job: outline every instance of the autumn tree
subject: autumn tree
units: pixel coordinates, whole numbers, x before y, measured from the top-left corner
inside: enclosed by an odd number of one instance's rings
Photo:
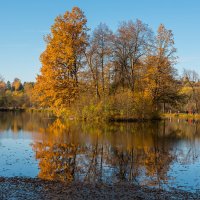
[[[109,63],[111,54],[111,43],[110,41],[112,36],[112,32],[111,31],[106,24],[102,24],[102,22],[95,30],[93,34],[93,39],[91,43],[92,43],[93,47],[95,50],[95,54],[97,65],[97,71],[101,72],[100,73],[101,86],[102,88],[103,94],[105,94],[105,81],[106,77],[109,72],[108,69],[106,72],[106,67],[108,68]]]
[[[4,79],[1,75],[0,77],[0,94],[4,93],[6,89],[6,85],[4,81]]]
[[[109,87],[107,83],[109,82],[109,66],[111,55],[111,42],[112,32],[108,27],[106,24],[100,23],[99,25],[94,31],[91,37],[90,43],[85,54],[88,67],[96,89],[96,94],[100,99],[101,93],[100,95],[100,91],[101,89],[103,95],[105,95],[105,90]]]
[[[0,106],[4,106],[5,104],[5,97],[6,85],[4,81],[4,79],[1,75],[0,78]]]
[[[34,82],[26,82],[23,84],[24,92],[24,100],[26,105],[30,107],[34,104],[34,100],[33,98],[34,94],[33,96],[34,90],[33,91],[34,87]]]
[[[184,69],[184,74],[183,72],[184,80],[184,86],[185,88],[188,87],[190,91],[189,91],[185,94],[188,95],[189,98],[188,103],[190,104],[189,109],[191,111],[196,111],[198,114],[200,105],[199,101],[200,95],[200,89],[198,85],[199,80],[199,76],[198,73],[193,70],[188,70]]]
[[[35,88],[38,95],[38,99],[42,106],[53,107],[51,108],[57,107],[62,108],[70,105],[75,99],[79,91],[79,71],[82,66],[82,59],[87,43],[87,31],[88,29],[86,25],[87,20],[86,19],[83,12],[77,7],[74,7],[71,12],[67,12],[63,15],[57,17],[54,24],[51,29],[51,33],[44,38],[47,44],[46,50],[42,54],[40,59],[42,64],[41,74],[37,76],[37,80]]]
[[[161,24],[158,29],[155,41],[155,45],[151,55],[146,58],[146,75],[144,81],[146,80],[146,92],[150,95],[155,109],[158,110],[160,103],[169,103],[173,104],[178,100],[180,96],[178,95],[179,89],[176,79],[176,71],[174,65],[176,62],[176,55],[175,57],[176,50],[174,46],[174,40],[173,35],[171,30],[167,30],[164,25]]]
[[[13,91],[17,91],[22,90],[23,87],[20,79],[19,78],[15,78],[12,84],[12,89]]]
[[[136,20],[136,22],[131,21],[127,22],[123,22],[119,27],[113,39],[113,61],[115,74],[114,77],[114,81],[115,85],[121,85],[123,88],[126,87],[130,88],[133,92],[135,89],[135,84],[137,79],[138,81],[138,73],[137,73],[140,69],[137,68],[142,66],[141,65],[141,61],[148,53],[150,49],[152,41],[152,32],[150,28],[140,20]]]

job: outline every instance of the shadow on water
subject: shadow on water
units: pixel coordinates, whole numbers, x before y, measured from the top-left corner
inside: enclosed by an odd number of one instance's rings
[[[51,180],[57,180],[67,182],[76,181],[99,182],[113,183],[120,182],[128,182],[140,185],[169,189],[173,187],[192,191],[198,189],[200,185],[200,176],[198,172],[200,165],[200,122],[174,119],[150,123],[119,123],[99,124],[64,122],[59,119],[54,119],[43,113],[27,113],[0,113],[0,148],[5,160],[3,167],[4,170],[0,170],[0,176],[29,176],[33,177],[37,176],[42,179]],[[13,167],[9,167],[9,163],[11,158],[16,160],[12,163]],[[20,166],[25,166],[28,171],[20,171]],[[29,162],[24,161],[26,156],[29,158]],[[18,160],[14,159],[18,156]]]

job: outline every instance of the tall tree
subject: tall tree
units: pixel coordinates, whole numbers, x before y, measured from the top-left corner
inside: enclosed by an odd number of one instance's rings
[[[117,33],[114,38],[113,41],[113,54],[114,58],[113,59],[115,67],[115,82],[117,82],[117,84],[121,84],[123,87],[128,86],[133,92],[135,89],[135,83],[137,79],[137,65],[141,65],[141,61],[148,53],[151,47],[152,41],[152,32],[150,28],[140,20],[136,20],[136,22],[131,21],[127,22],[123,22],[119,27]]]
[[[110,41],[112,34],[111,30],[109,30],[108,26],[104,24],[101,23],[95,30],[93,34],[93,40],[92,42],[95,47],[96,51],[95,51],[97,58],[98,64],[99,62],[99,67],[101,74],[101,79],[103,94],[105,93],[105,77],[106,71],[105,73],[106,64],[107,66],[109,59],[110,54],[111,56],[111,45],[110,47],[111,42]]]
[[[156,110],[158,109],[160,103],[175,103],[178,98],[179,100],[179,94],[178,96],[179,88],[176,79],[175,80],[176,75],[176,71],[174,67],[174,65],[176,62],[176,55],[175,57],[176,50],[174,46],[174,40],[173,35],[171,30],[168,30],[161,24],[158,29],[157,34],[155,41],[155,46],[152,52],[152,55],[148,56],[146,60],[146,65],[147,69],[146,74],[146,78],[147,82],[146,89],[151,97],[152,98],[152,102]]]
[[[99,98],[100,98],[100,88],[101,90],[103,95],[105,95],[105,91],[108,84],[106,84],[106,78],[109,82],[109,69],[109,65],[111,54],[111,43],[112,31],[108,28],[109,27],[105,24],[100,23],[99,25],[94,31],[91,38],[90,43],[90,44],[87,49],[86,56],[86,60],[96,89],[96,93]],[[100,86],[101,83],[101,88]]]
[[[41,105],[45,106],[60,107],[65,107],[69,105],[74,101],[77,96],[78,92],[79,83],[78,78],[78,74],[80,69],[82,65],[82,57],[85,51],[87,43],[87,31],[88,29],[86,25],[87,21],[84,14],[78,7],[74,7],[71,12],[67,11],[64,15],[57,17],[54,24],[51,29],[51,34],[46,36],[45,40],[47,44],[46,50],[42,53],[41,58],[42,67],[41,70],[41,74],[37,76],[37,81],[35,87],[39,97],[38,98],[41,103]]]

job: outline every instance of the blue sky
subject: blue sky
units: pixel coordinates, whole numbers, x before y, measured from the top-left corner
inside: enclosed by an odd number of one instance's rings
[[[16,77],[20,78],[23,81],[34,81],[36,76],[39,72],[41,65],[39,59],[40,54],[45,50],[45,44],[43,41],[43,36],[49,32],[56,16],[63,13],[67,10],[71,10],[72,6],[78,6],[84,11],[88,21],[88,26],[92,29],[97,26],[100,22],[105,22],[115,32],[120,21],[129,20],[141,19],[143,22],[148,24],[155,32],[160,23],[163,23],[168,29],[172,29],[175,37],[175,44],[178,50],[177,54],[179,58],[177,68],[181,74],[183,68],[193,69],[200,73],[200,26],[199,22],[200,18],[200,0],[112,0],[0,0],[0,74],[7,80],[12,80]]]

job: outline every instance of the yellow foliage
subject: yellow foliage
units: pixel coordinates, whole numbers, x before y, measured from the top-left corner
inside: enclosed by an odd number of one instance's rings
[[[81,62],[80,58],[84,51],[87,40],[87,36],[86,31],[88,30],[86,26],[86,19],[83,13],[79,8],[76,7],[72,9],[72,12],[67,12],[62,16],[57,17],[54,24],[51,29],[51,34],[46,36],[47,47],[41,56],[41,64],[42,62],[41,74],[37,76],[37,81],[35,86],[35,90],[37,95],[37,99],[42,107],[50,107],[53,109],[58,108],[63,109],[71,104],[76,98],[78,94],[78,71],[81,66]]]

